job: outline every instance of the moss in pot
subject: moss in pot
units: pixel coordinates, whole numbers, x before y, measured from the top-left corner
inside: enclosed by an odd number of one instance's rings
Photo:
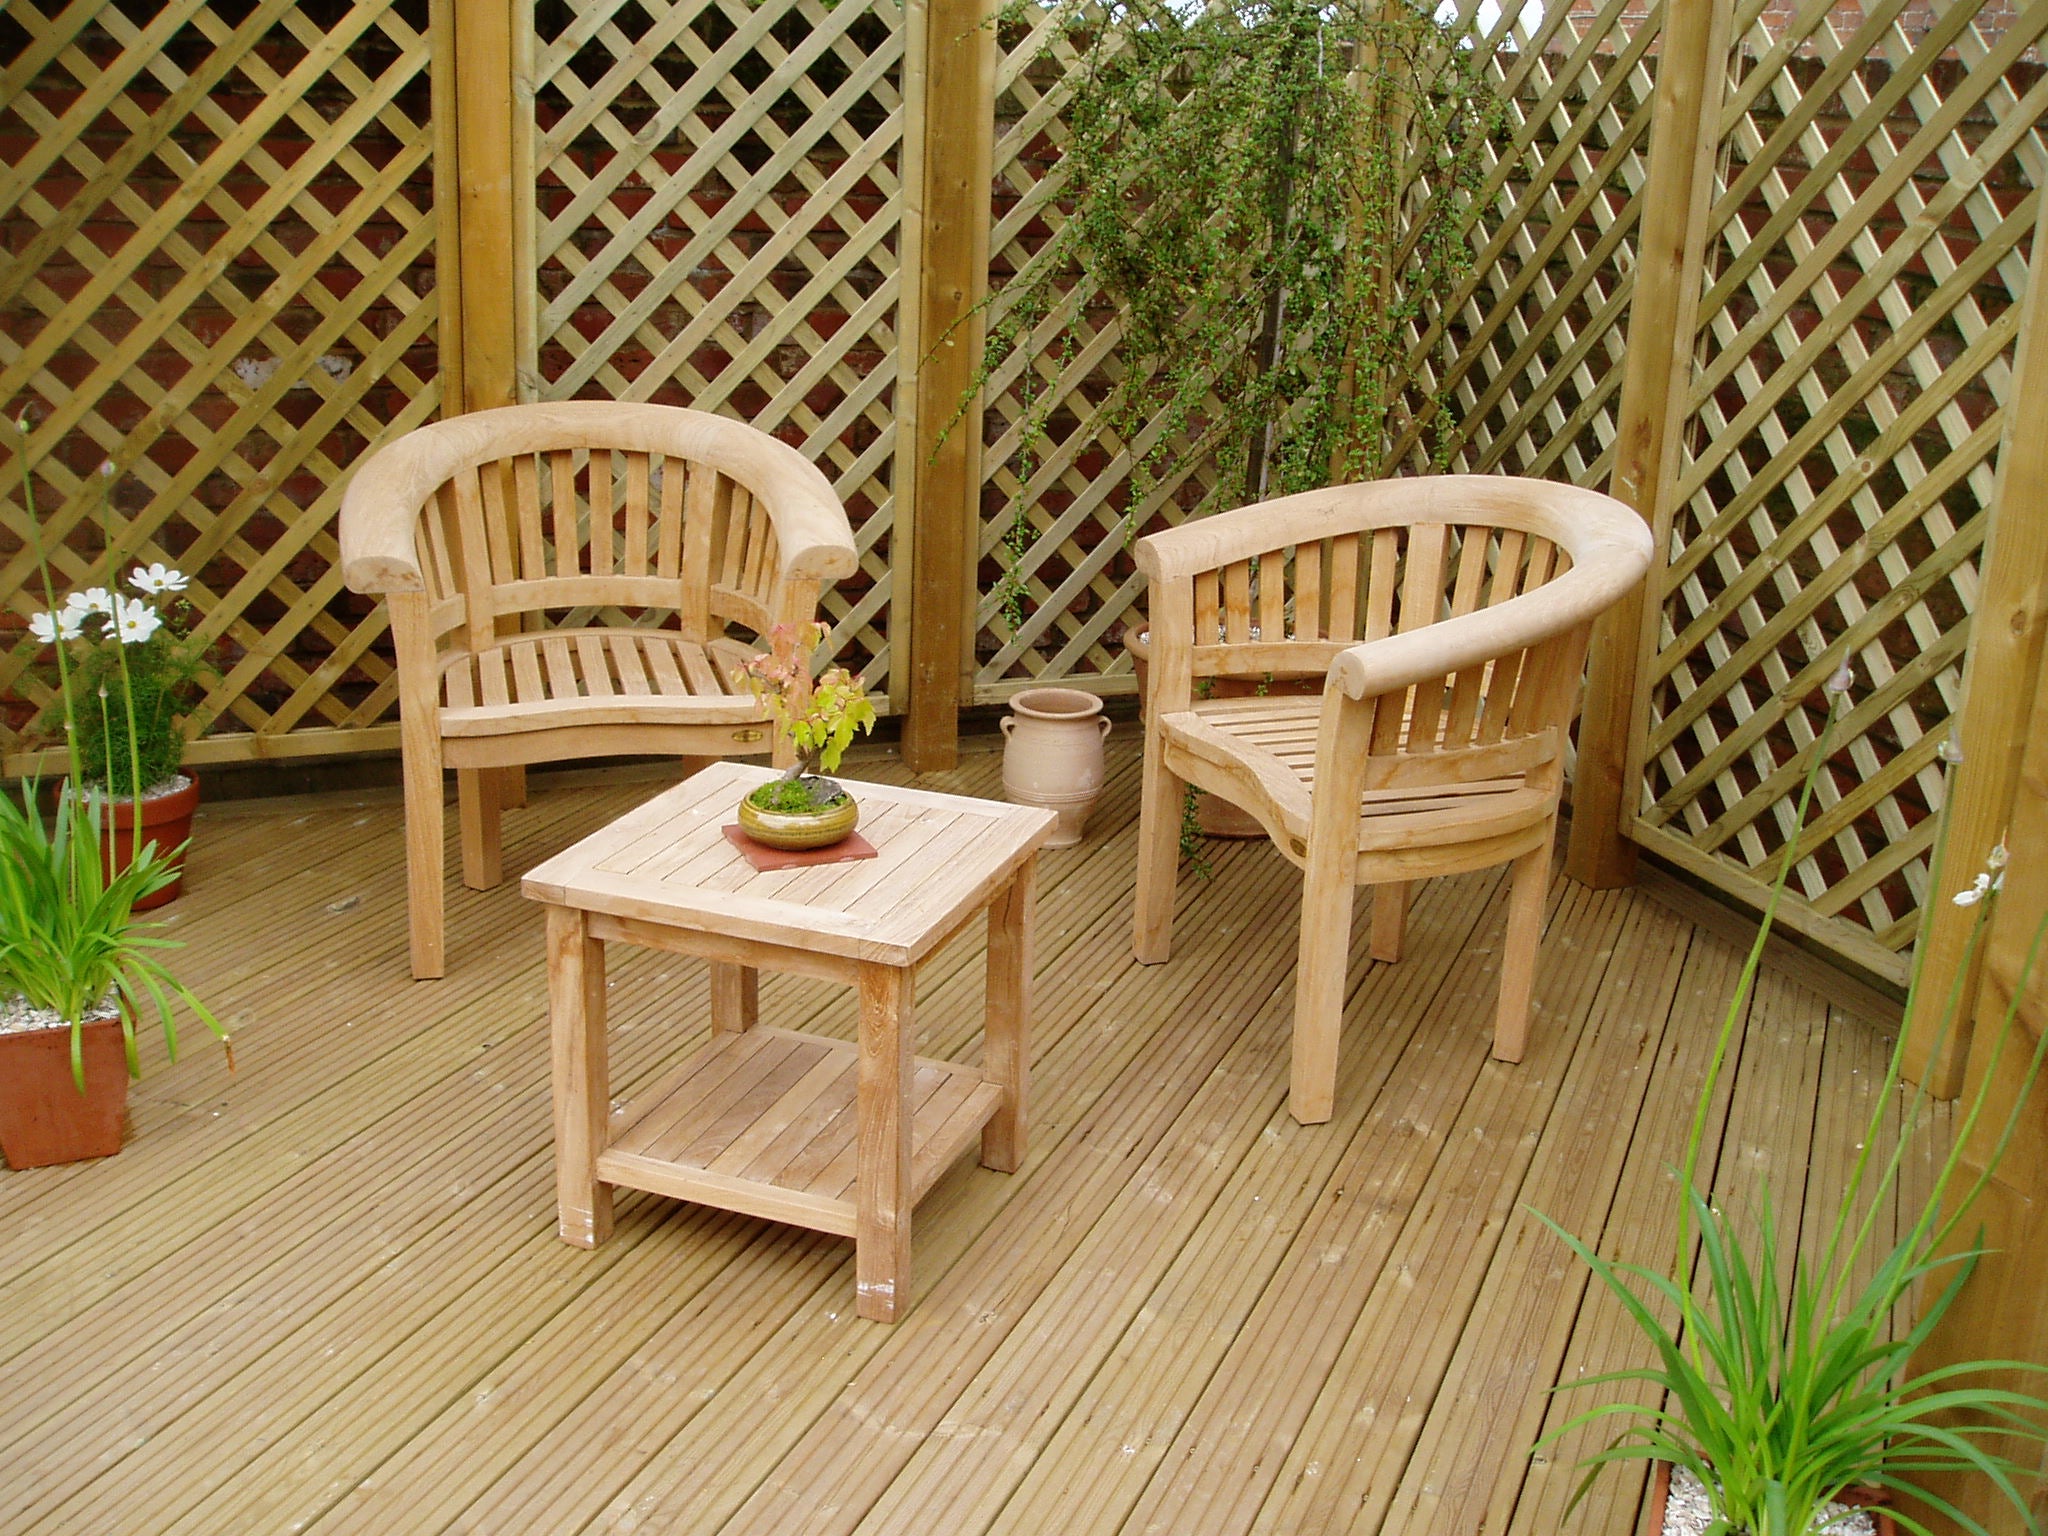
[[[797,627],[778,625],[769,633],[770,649],[746,663],[749,685],[774,716],[780,745],[785,745],[792,760],[779,776],[751,790],[739,807],[739,824],[754,840],[780,849],[805,849],[829,846],[849,836],[858,824],[859,805],[845,787],[826,776],[838,766],[856,733],[872,730],[876,715],[861,678],[836,665],[813,675],[816,651],[829,631],[823,623]]]

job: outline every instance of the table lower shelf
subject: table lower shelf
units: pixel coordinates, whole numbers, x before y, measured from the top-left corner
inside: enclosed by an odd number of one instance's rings
[[[762,1025],[743,1033],[717,1036],[611,1117],[608,1147],[596,1159],[596,1177],[602,1181],[846,1236],[856,1231],[858,1049],[850,1043]],[[970,1066],[916,1058],[909,1104],[913,1203],[968,1148],[1003,1102],[1003,1090]]]

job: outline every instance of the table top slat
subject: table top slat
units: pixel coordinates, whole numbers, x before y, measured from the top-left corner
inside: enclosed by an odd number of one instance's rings
[[[874,859],[775,871],[756,871],[722,835],[744,793],[775,775],[768,769],[721,760],[530,871],[522,884],[525,895],[544,902],[894,965],[915,964],[1018,869],[1048,835],[1055,821],[1050,811],[902,787],[845,780],[862,807],[861,833],[879,850]]]

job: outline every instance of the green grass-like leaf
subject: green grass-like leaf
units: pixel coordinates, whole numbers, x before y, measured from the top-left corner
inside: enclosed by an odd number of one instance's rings
[[[154,933],[158,925],[135,916],[134,904],[176,879],[175,854],[146,843],[125,869],[108,876],[102,861],[102,801],[66,786],[59,795],[53,821],[45,824],[34,783],[24,783],[16,794],[0,794],[0,992],[20,993],[31,1006],[49,1010],[71,1025],[73,1074],[83,1091],[82,1022],[103,1001],[111,996],[118,1006],[129,1070],[136,1073],[135,1024],[148,1011],[156,1015],[173,1060],[178,1052],[174,1010],[180,1004],[225,1041],[225,1031],[204,1004],[171,974],[159,956],[179,945]]]

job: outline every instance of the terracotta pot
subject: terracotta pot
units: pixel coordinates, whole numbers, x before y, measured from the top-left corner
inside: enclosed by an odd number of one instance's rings
[[[111,1019],[84,1024],[82,1038],[86,1091],[81,1094],[72,1076],[69,1029],[57,1028],[0,1034],[0,1151],[11,1168],[22,1169],[103,1157],[120,1151],[128,1082],[124,1049],[119,1022]]]
[[[1668,1499],[1672,1469],[1672,1463],[1658,1461],[1653,1463],[1653,1476],[1646,1505],[1642,1536],[1662,1536],[1666,1504]],[[1866,1488],[1852,1488],[1838,1496],[1841,1503],[1869,1509],[1874,1519],[1878,1536],[1898,1536],[1897,1529],[1887,1510],[1880,1505],[1884,1495],[1881,1490]]]
[[[1003,791],[1010,802],[1053,810],[1059,819],[1045,848],[1069,847],[1080,843],[1087,817],[1100,793],[1105,775],[1103,743],[1111,728],[1100,697],[1077,689],[1045,687],[1023,690],[1010,699],[1011,715],[1000,721],[1006,740],[1003,768]]]
[[[1196,818],[1203,835],[1231,839],[1266,838],[1266,830],[1250,813],[1216,793],[1204,790],[1197,795]],[[1126,634],[1125,646],[1132,658],[1139,689],[1141,716],[1148,707],[1149,631],[1140,630]],[[1276,676],[1272,682],[1264,684],[1264,694],[1302,696],[1320,693],[1324,680],[1321,674]],[[1211,678],[1207,698],[1232,698],[1260,695],[1261,682],[1243,678]]]
[[[198,778],[188,772],[184,788],[141,800],[144,846],[154,844],[169,854],[177,874],[168,886],[134,903],[134,910],[150,910],[167,904],[182,893],[182,863],[184,848],[191,836],[194,813],[199,802]],[[132,863],[136,845],[133,831],[136,803],[129,800],[109,801],[111,825],[103,828],[104,866],[109,879]]]
[[[771,847],[788,850],[805,850],[830,846],[842,841],[855,830],[859,819],[859,807],[854,797],[842,787],[842,798],[822,810],[804,813],[788,813],[765,810],[752,803],[751,794],[739,804],[738,824],[754,840]]]

